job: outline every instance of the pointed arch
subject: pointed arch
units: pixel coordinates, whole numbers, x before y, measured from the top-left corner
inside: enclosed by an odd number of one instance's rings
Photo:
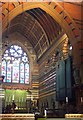
[[[9,13],[6,14],[5,11],[5,9],[3,11],[3,17],[4,15],[3,20],[3,32],[7,25],[7,19],[9,16],[9,22],[15,17],[25,11],[36,8],[40,8],[42,9],[55,19],[61,26],[64,30],[70,39],[72,44],[74,42],[77,40],[78,40],[79,36],[79,31],[76,25],[71,16],[69,16],[69,15],[58,2],[53,2],[47,3],[49,2],[45,3],[47,2],[24,2],[26,3],[16,5],[17,4],[13,3],[11,4],[15,4],[14,8],[10,9]],[[6,8],[4,6],[3,4],[3,8]],[[63,16],[64,13],[64,18]]]
[[[12,45],[6,49],[6,50],[3,55],[2,62],[2,75],[4,75],[6,79],[7,80],[3,82],[14,83],[20,83],[25,84],[23,83],[27,84],[31,83],[29,81],[29,60],[28,57],[26,53],[23,49],[23,48],[15,44],[13,45]],[[26,69],[25,65],[28,64],[28,66]],[[11,67],[11,63],[12,61],[12,65]],[[26,75],[26,73],[27,72],[28,75]],[[26,76],[26,80],[25,77],[25,75]]]

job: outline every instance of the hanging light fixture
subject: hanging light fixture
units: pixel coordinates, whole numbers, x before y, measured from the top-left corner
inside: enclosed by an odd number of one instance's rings
[[[70,44],[69,49],[72,50],[72,45],[71,46]]]

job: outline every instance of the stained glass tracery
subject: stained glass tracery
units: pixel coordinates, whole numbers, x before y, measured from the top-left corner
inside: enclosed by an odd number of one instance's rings
[[[17,45],[13,45],[9,47],[4,53],[2,59],[2,75],[6,76],[5,77],[4,82],[20,83],[30,84],[29,83],[29,61],[27,55],[21,47]],[[12,66],[11,64],[12,61]]]

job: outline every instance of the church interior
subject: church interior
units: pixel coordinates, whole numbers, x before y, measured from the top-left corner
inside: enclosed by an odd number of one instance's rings
[[[55,117],[64,117],[64,114],[68,113],[79,114],[83,114],[83,40],[82,36],[83,32],[83,20],[82,16],[83,4],[82,2],[61,2],[57,0],[57,2],[55,1],[45,2],[5,2],[1,1],[0,4],[1,17],[0,18],[1,22],[0,23],[2,33],[0,37],[0,74],[3,78],[0,84],[0,100],[2,101],[0,110],[2,114],[11,114],[12,112],[21,114],[28,113],[32,113],[39,112],[43,116],[44,114],[44,110],[47,110],[48,116]],[[15,109],[9,109],[9,107],[13,106],[13,101],[15,104]]]

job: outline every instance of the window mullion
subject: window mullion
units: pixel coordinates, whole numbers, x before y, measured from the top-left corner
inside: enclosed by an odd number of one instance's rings
[[[25,83],[23,84],[28,84],[27,79],[28,81],[28,73],[29,75],[28,71],[28,67],[27,63],[28,65],[27,58],[28,60],[26,52],[24,52],[24,51],[20,46],[16,45],[13,45],[9,47],[8,48],[5,52],[3,56],[3,59],[5,59],[5,68],[3,73],[5,76],[5,81],[4,82],[19,83],[23,83],[21,84]],[[8,59],[8,57],[11,58],[12,62],[13,60],[13,64],[10,68],[9,66],[10,65],[9,60],[11,59]],[[18,57],[18,61],[17,59]],[[18,62],[19,60],[19,64]],[[10,72],[9,70],[10,69]]]
[[[20,82],[20,61],[19,63],[19,84]]]
[[[6,74],[5,78],[6,76],[6,81],[4,82],[7,82],[7,60],[6,62]]]
[[[25,83],[25,62],[24,64],[24,85]]]
[[[12,78],[13,80],[12,76],[13,70],[13,66],[11,66],[11,84],[12,82]]]

